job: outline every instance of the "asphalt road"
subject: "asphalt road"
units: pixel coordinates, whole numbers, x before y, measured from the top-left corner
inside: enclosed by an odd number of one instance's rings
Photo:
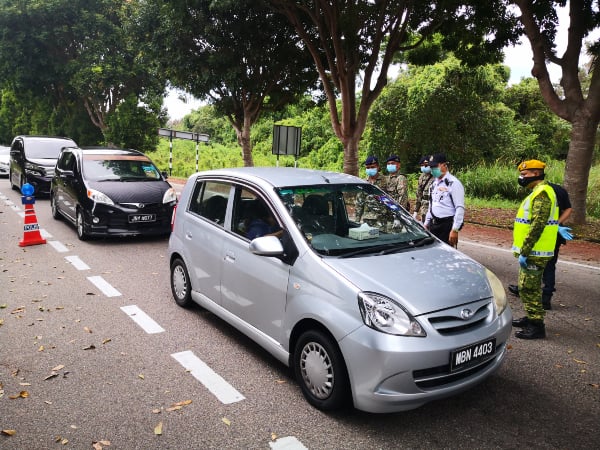
[[[307,404],[287,369],[238,332],[201,308],[186,310],[177,307],[170,294],[166,239],[115,239],[80,242],[70,224],[52,219],[48,199],[38,199],[35,205],[37,219],[48,244],[19,248],[23,232],[21,196],[3,178],[0,182],[0,412],[0,449],[92,448],[123,449],[272,449],[523,448],[598,449],[600,438],[600,262],[585,265],[560,262],[558,268],[559,290],[554,298],[555,309],[547,314],[547,340],[521,341],[511,337],[508,357],[498,373],[466,393],[403,413],[379,415],[350,410],[325,415]],[[516,261],[506,249],[463,242],[460,249],[489,267],[506,285],[516,279]],[[197,370],[185,365],[205,363],[204,372],[212,370],[217,384],[211,390],[196,378]],[[510,297],[514,316],[523,314],[518,298]],[[178,362],[183,355],[190,357],[192,363]]]

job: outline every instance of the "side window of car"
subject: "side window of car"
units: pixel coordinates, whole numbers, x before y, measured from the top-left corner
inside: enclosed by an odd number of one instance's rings
[[[253,210],[255,210],[257,202],[259,201],[255,193],[245,188],[238,187],[236,190],[233,214],[233,231],[242,236],[245,237],[249,226],[253,216]]]
[[[60,170],[73,170],[74,168],[74,160],[75,162],[74,155],[69,151],[62,153],[57,166]]]
[[[230,189],[230,185],[228,183],[212,181],[196,182],[191,198],[188,210],[191,212],[203,217],[222,226],[224,225],[225,218]]]

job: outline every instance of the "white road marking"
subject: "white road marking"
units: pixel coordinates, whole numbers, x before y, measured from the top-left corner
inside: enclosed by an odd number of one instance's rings
[[[51,241],[46,241],[58,252],[67,252],[69,251],[67,247],[63,245],[60,241],[50,240]]]
[[[170,355],[175,359],[185,368],[213,394],[224,404],[228,404],[240,401],[246,398],[241,394],[219,375],[201,360],[191,351],[184,351]]]
[[[153,334],[158,333],[166,331],[149,316],[138,307],[136,305],[122,306],[121,309],[123,311],[135,322],[145,331],[149,334]]]
[[[477,242],[466,240],[462,240],[461,243],[463,243],[474,246],[507,253],[512,253],[512,250],[509,249],[499,248],[496,246],[492,246],[481,244]],[[590,269],[596,270],[600,271],[600,267],[568,261],[562,260],[560,258],[560,253],[559,256],[559,260],[556,262],[559,264],[570,265]]]
[[[289,436],[280,438],[273,442],[269,442],[270,448],[276,450],[308,450],[296,437],[292,436]]]
[[[65,259],[71,263],[77,270],[88,270],[91,268],[86,264],[77,256],[66,256]]]
[[[42,237],[47,239],[48,238],[52,238],[53,236],[46,230],[42,228],[41,230],[40,228],[40,233]]]
[[[100,276],[92,276],[86,278],[96,286],[96,287],[102,291],[102,293],[108,297],[112,297],[121,296],[122,294],[117,290],[113,287]]]

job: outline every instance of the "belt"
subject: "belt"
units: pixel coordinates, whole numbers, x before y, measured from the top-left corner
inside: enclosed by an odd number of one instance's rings
[[[454,217],[455,216],[450,216],[441,218],[436,217],[432,217],[432,219],[431,220],[434,225],[445,223],[452,221],[453,221]]]

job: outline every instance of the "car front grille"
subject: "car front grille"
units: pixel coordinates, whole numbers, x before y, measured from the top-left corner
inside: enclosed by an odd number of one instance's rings
[[[433,313],[428,315],[427,319],[433,328],[442,335],[446,336],[464,333],[476,328],[493,319],[493,315],[494,311],[491,299],[485,299],[473,303]]]

